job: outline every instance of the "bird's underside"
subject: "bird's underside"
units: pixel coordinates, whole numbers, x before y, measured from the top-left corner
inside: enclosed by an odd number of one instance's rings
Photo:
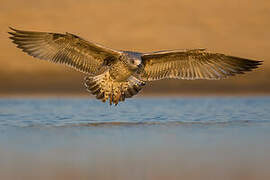
[[[242,74],[258,67],[263,62],[231,56],[219,53],[210,52],[203,49],[190,49],[178,50],[160,51],[148,53],[143,53],[127,51],[122,51],[114,50],[92,42],[87,41],[75,35],[68,33],[64,34],[43,32],[23,31],[10,28],[12,30],[10,39],[21,49],[28,54],[34,57],[56,63],[64,64],[86,74],[85,83],[86,88],[99,99],[106,103],[107,98],[111,103],[117,105],[119,101],[123,101],[127,98],[131,97],[140,91],[147,81],[151,81],[170,78],[181,79],[188,79],[192,80],[197,79],[217,80],[226,78],[238,74]]]
[[[117,105],[119,101],[124,101],[126,97],[127,98],[130,98],[138,93],[142,88],[145,84],[145,82],[138,79],[133,76],[131,76],[128,80],[121,82],[116,81],[111,78],[109,71],[106,72],[100,75],[92,77],[86,77],[85,80],[85,85],[88,91],[92,93],[94,95],[96,95],[96,98],[101,100],[105,103],[108,98],[110,102],[110,106],[113,102],[116,106]]]

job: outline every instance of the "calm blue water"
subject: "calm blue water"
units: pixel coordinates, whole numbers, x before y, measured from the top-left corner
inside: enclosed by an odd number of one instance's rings
[[[145,99],[139,98],[129,100],[116,106],[111,106],[92,99],[4,99],[0,100],[0,128],[15,127],[55,127],[68,126],[113,125],[135,125],[147,125],[160,124],[165,125],[190,124],[213,125],[225,124],[231,126],[238,124],[239,125],[253,124],[258,125],[263,122],[267,127],[270,122],[270,97],[261,97],[255,98],[179,98]]]
[[[51,179],[108,179],[177,179],[181,178],[190,179],[270,179],[270,97],[236,97],[226,98],[222,97],[210,98],[182,98],[134,98],[116,106],[110,106],[93,99],[64,99],[0,99],[0,179]]]

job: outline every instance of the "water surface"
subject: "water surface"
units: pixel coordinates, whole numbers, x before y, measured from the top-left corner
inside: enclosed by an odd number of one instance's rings
[[[181,178],[192,179],[270,179],[270,97],[236,97],[226,98],[222,97],[202,98],[182,98],[134,98],[116,106],[110,106],[93,99],[52,98],[46,99],[0,99],[0,179],[177,179]]]

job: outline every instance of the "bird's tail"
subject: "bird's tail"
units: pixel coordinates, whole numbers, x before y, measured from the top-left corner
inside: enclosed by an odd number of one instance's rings
[[[123,101],[126,99],[124,98],[129,98],[137,94],[142,88],[145,84],[146,83],[132,76],[126,81],[122,82],[118,82],[113,80],[110,76],[109,72],[106,72],[102,74],[97,76],[91,77],[86,77],[85,80],[85,85],[88,91],[92,93],[94,95],[96,95],[96,98],[102,100],[100,101],[106,102],[108,98],[110,100],[110,104],[111,106],[113,102],[116,106],[117,105],[119,101]]]

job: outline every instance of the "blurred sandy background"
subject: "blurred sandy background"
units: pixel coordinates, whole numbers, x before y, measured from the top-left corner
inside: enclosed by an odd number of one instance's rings
[[[28,0],[24,1],[18,0],[1,0],[0,13],[0,91],[1,95],[18,94],[87,94],[83,86],[83,75],[70,69],[43,61],[39,61],[21,52],[8,38],[8,26],[28,30],[59,32],[71,32],[92,41],[97,42],[116,49],[133,50],[146,52],[156,50],[190,48],[206,48],[210,50],[253,59],[264,60],[263,66],[251,73],[221,81],[163,81],[150,83],[143,94],[155,93],[206,94],[217,94],[221,93],[234,94],[264,94],[270,92],[270,17],[270,1],[264,0],[222,0],[218,1],[212,0],[197,1],[183,0],[146,0],[57,0]]]

